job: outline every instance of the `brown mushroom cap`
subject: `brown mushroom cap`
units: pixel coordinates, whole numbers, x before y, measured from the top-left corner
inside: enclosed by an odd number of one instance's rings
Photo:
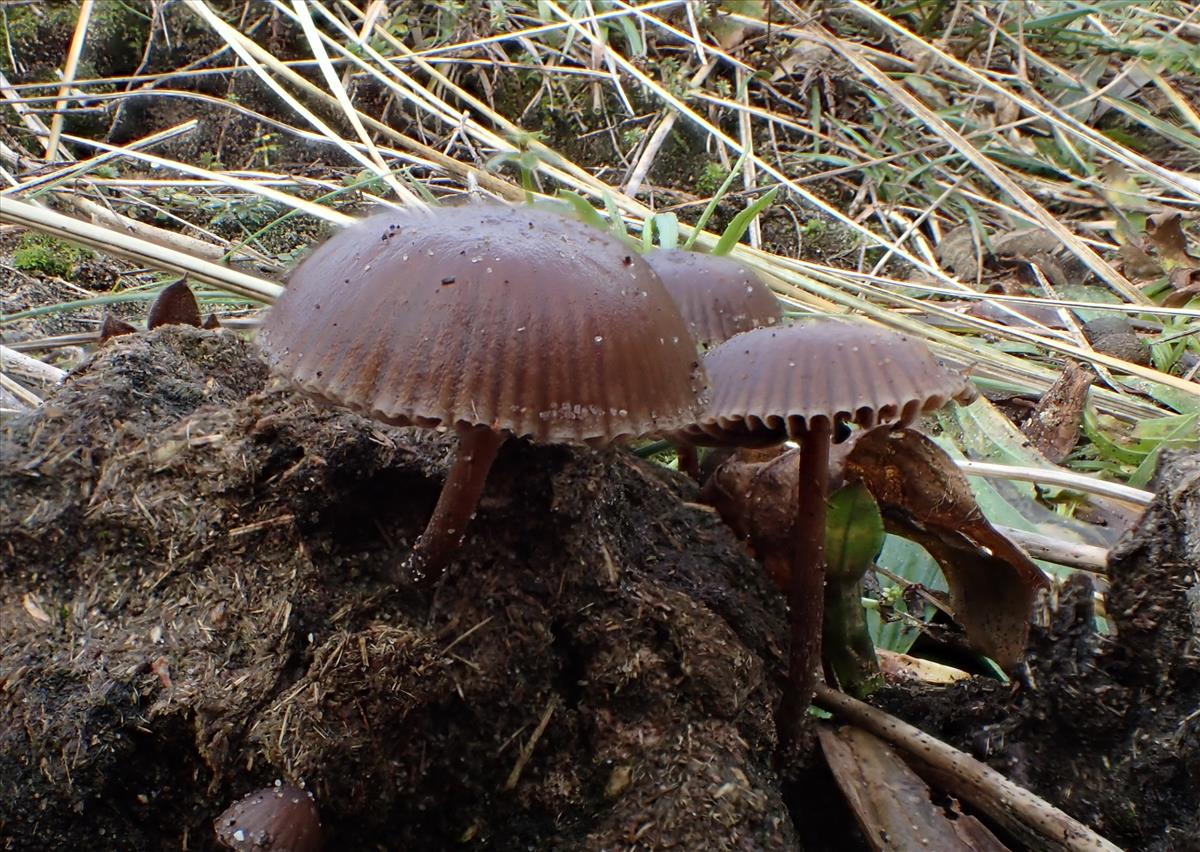
[[[717,345],[739,333],[760,327],[777,325],[783,318],[781,303],[752,268],[732,258],[679,249],[659,249],[646,254],[645,259],[658,275],[683,315],[696,342],[706,347]]]
[[[292,784],[278,784],[253,792],[232,805],[214,821],[214,828],[220,843],[234,850],[256,850],[260,852],[319,852],[321,845],[320,821],[315,803],[309,792]]]
[[[966,403],[975,397],[974,387],[966,377],[943,366],[922,341],[907,335],[865,323],[820,319],[772,329],[757,329],[737,336],[710,351],[704,360],[712,385],[712,397],[706,415],[683,432],[694,443],[766,445],[802,435],[813,418],[852,422],[867,428],[892,421],[906,423],[955,399]]]
[[[299,265],[257,336],[273,367],[313,395],[394,425],[482,425],[547,442],[604,442],[680,427],[698,417],[705,376],[683,319],[653,270],[623,243],[577,220],[537,208],[477,204],[418,212],[383,212],[336,234]]]

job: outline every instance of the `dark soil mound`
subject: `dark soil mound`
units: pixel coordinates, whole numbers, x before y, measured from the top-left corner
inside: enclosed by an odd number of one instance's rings
[[[454,442],[426,432],[388,428],[271,387],[254,349],[232,333],[172,327],[113,339],[39,410],[6,423],[0,441],[0,839],[8,850],[213,849],[212,820],[230,801],[277,778],[304,782],[317,796],[331,849],[444,849],[468,840],[490,849],[792,849],[829,850],[864,849],[827,771],[816,759],[784,788],[770,768],[775,741],[772,717],[786,634],[782,598],[713,513],[695,504],[691,482],[621,451],[597,452],[511,443],[503,449],[462,552],[438,589],[416,588],[399,571],[436,498]],[[1200,836],[1200,591],[1200,459],[1175,455],[1165,462],[1157,502],[1114,552],[1108,610],[1119,635],[1096,636],[1090,583],[1080,576],[1065,589],[1050,625],[1034,630],[1030,678],[1010,688],[982,679],[952,689],[886,690],[877,703],[965,748],[1130,849],[1184,850]]]
[[[0,831],[13,849],[205,849],[214,846],[211,819],[240,794],[280,777],[305,782],[318,799],[332,848],[437,849],[473,837],[499,849],[653,847],[767,849],[794,847],[791,823],[768,765],[775,743],[768,673],[779,669],[784,615],[780,597],[712,513],[683,501],[691,492],[686,480],[627,455],[510,444],[502,453],[464,548],[441,588],[425,591],[398,579],[398,569],[433,505],[452,443],[426,433],[393,429],[265,387],[266,375],[252,348],[231,334],[173,327],[113,340],[41,410],[9,423],[3,437],[0,612]]]

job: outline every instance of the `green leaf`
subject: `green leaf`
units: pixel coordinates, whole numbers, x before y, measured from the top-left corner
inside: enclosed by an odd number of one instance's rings
[[[669,212],[657,214],[652,218],[658,233],[658,245],[664,249],[676,249],[679,244],[679,223],[675,214]]]
[[[555,193],[555,198],[567,202],[581,219],[597,229],[607,232],[610,228],[609,223],[591,204],[588,200],[574,191],[564,189],[560,189]]]
[[[741,239],[753,220],[768,206],[772,203],[779,190],[777,185],[733,218],[711,253],[718,256],[728,254]]]
[[[870,492],[861,482],[839,489],[828,501],[826,539],[826,559],[829,573],[836,576],[861,578],[872,565],[883,546],[886,535],[878,506]]]

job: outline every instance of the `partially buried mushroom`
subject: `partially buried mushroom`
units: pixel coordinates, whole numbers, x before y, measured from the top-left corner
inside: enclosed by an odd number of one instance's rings
[[[716,345],[739,333],[760,327],[777,325],[783,318],[780,302],[752,268],[727,256],[706,254],[682,249],[658,249],[645,254],[645,259],[659,276],[683,315],[696,342],[706,348]]]
[[[318,852],[321,848],[321,825],[315,802],[309,792],[295,785],[276,782],[274,786],[263,788],[244,797],[225,810],[213,823],[219,843],[233,850],[257,850],[261,852]]]
[[[539,208],[476,204],[421,212],[380,212],[331,238],[298,266],[258,334],[272,367],[314,396],[390,424],[455,429],[459,437],[458,454],[428,526],[415,547],[413,566],[418,575],[437,575],[461,540],[499,447],[510,435],[542,442],[602,445],[624,438],[676,429],[698,418],[706,381],[694,343],[675,305],[651,268],[617,239],[572,218]]]
[[[712,347],[739,333],[760,327],[777,325],[783,318],[780,302],[753,269],[729,257],[681,249],[657,249],[646,254],[645,258],[658,275],[680,310],[696,343],[703,349]],[[700,457],[694,445],[676,435],[673,440],[677,452],[679,469],[699,482],[700,476]]]
[[[756,329],[734,337],[709,352],[705,359],[713,394],[705,416],[682,432],[685,438],[701,445],[763,447],[793,439],[800,444],[797,514],[793,527],[789,597],[791,644],[788,683],[780,713],[780,733],[785,742],[794,743],[812,695],[820,653],[825,557],[824,552],[830,447],[838,424],[855,423],[865,428],[892,422],[905,424],[954,400],[965,402],[975,397],[973,385],[962,375],[941,365],[923,342],[909,336],[864,323],[820,319],[784,327]]]

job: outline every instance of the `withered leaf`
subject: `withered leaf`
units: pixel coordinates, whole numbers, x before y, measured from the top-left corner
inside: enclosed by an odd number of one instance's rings
[[[949,817],[941,806],[933,802],[930,787],[884,741],[861,729],[848,726],[836,728],[821,724],[818,730],[820,741],[827,763],[873,850],[937,849],[949,852],[1007,852],[1007,848],[977,818],[959,813],[955,818]]]
[[[1168,278],[1173,290],[1163,301],[1164,307],[1184,307],[1192,300],[1200,297],[1200,267],[1192,267],[1180,266],[1171,271]]]
[[[221,325],[215,313],[210,313],[204,321],[202,327],[208,330],[214,330],[220,328]]]
[[[950,268],[958,278],[965,280],[974,280],[980,272],[982,258],[979,250],[983,247],[977,243],[971,225],[962,225],[949,232],[937,245],[936,256],[942,265]]]
[[[179,324],[200,327],[202,323],[199,305],[187,282],[185,276],[162,290],[160,294],[151,307],[147,323],[148,329],[154,329],[160,326],[170,324]]]
[[[782,590],[789,589],[792,547],[792,530],[797,512],[799,465],[799,451],[792,450],[765,461],[756,451],[740,451],[721,464],[707,480],[701,492],[700,499],[716,508],[724,521],[741,538],[746,540]]]
[[[1057,464],[1069,454],[1079,440],[1084,406],[1089,388],[1096,377],[1091,370],[1076,362],[1071,362],[1038,403],[1034,410],[1022,426],[1022,430],[1036,448],[1050,461]]]
[[[1190,255],[1187,250],[1187,239],[1182,227],[1180,214],[1176,211],[1168,211],[1151,217],[1146,230],[1146,235],[1164,260],[1164,267],[1169,270],[1179,266],[1194,266],[1200,259]]]
[[[103,318],[100,328],[99,335],[99,342],[102,343],[114,337],[123,335],[136,333],[137,330],[135,326],[116,317],[111,314],[106,313]]]
[[[939,562],[949,587],[952,607],[970,645],[996,660],[1003,668],[1010,668],[1023,658],[1035,594],[1050,584],[1030,558],[990,524],[977,503],[965,476],[943,450],[927,436],[910,429],[882,428],[868,431],[857,440],[846,459],[846,480],[864,482],[878,501],[889,531],[917,541]]]

